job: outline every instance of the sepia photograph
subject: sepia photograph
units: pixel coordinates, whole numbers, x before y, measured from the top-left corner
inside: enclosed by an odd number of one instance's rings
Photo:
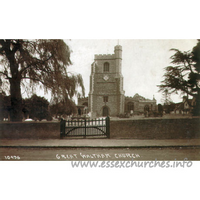
[[[196,160],[200,160],[200,89],[199,80],[200,40],[194,39],[158,39],[102,39],[96,40],[82,39],[38,39],[34,40],[14,39],[2,39],[0,43],[1,67],[0,75],[1,79],[1,112],[0,135],[1,139],[0,146],[0,160],[48,161],[111,160]]]
[[[92,200],[101,199],[152,199],[157,200],[164,199],[198,199],[200,156],[200,53],[199,26],[199,7],[196,1],[160,1],[156,0],[128,1],[93,1],[89,0],[83,1],[78,0],[70,1],[11,1],[1,2],[0,61],[0,199],[7,200],[19,199],[24,200],[46,199],[51,200],[82,199]]]

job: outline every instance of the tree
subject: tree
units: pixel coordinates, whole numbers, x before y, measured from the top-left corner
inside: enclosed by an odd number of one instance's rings
[[[169,94],[176,93],[176,95],[179,91],[183,94],[187,94],[187,97],[191,96],[196,99],[196,104],[193,110],[193,114],[196,115],[200,115],[200,40],[198,40],[198,44],[194,47],[192,51],[187,51],[181,52],[180,50],[176,49],[172,49],[170,50],[175,51],[175,54],[171,56],[171,62],[174,66],[169,66],[165,68],[164,80],[161,83],[161,85],[159,85],[160,91],[164,93],[167,90]]]
[[[51,91],[53,102],[65,101],[66,102],[74,96],[78,94],[77,87],[81,87],[83,96],[84,96],[84,90],[83,81],[81,75],[74,75],[67,72],[67,66],[71,64],[70,57],[71,52],[69,48],[63,40],[28,40],[13,39],[9,40],[0,40],[0,55],[2,59],[0,61],[0,78],[4,78],[3,80],[3,84],[6,85],[6,79],[10,85],[11,105],[11,121],[22,121],[22,102],[21,87],[25,87],[29,91],[34,89],[39,86],[43,88],[46,92]]]
[[[168,89],[164,89],[166,90],[163,90],[163,94],[162,95],[163,97],[161,101],[162,101],[164,105],[170,105],[172,102],[171,97],[168,91]]]
[[[51,114],[55,116],[57,119],[58,115],[59,117],[64,116],[65,116],[77,113],[77,108],[75,104],[72,100],[69,100],[67,103],[63,101],[60,102],[52,105],[50,105],[50,110]]]
[[[171,96],[169,95],[171,95],[166,87],[164,90],[163,88],[163,97],[161,101],[163,102],[163,110],[164,110],[166,114],[170,114],[171,111],[173,111],[174,104],[172,100],[171,101]]]
[[[22,111],[24,112],[24,115],[26,115],[33,119],[38,119],[40,122],[43,119],[51,120],[52,118],[49,111],[49,103],[44,97],[40,97],[34,94],[31,98],[24,99],[23,102],[23,107]]]

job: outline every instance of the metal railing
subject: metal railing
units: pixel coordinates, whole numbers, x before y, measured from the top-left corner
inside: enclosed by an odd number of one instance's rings
[[[104,136],[110,138],[110,118],[108,117],[104,118],[98,119],[86,119],[68,120],[61,120],[60,125],[60,132],[61,136],[85,136],[83,137],[92,136]]]

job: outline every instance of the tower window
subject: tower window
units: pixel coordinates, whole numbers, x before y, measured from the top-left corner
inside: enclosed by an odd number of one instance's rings
[[[108,102],[108,96],[103,96],[103,102]]]
[[[109,72],[109,63],[107,62],[105,63],[104,64],[104,72]]]

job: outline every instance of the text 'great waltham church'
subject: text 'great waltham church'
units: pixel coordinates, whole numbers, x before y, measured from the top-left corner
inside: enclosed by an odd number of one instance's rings
[[[146,99],[140,95],[136,94],[132,97],[126,97],[123,88],[123,77],[121,72],[122,66],[122,46],[116,45],[114,50],[114,54],[95,55],[94,61],[91,66],[90,84],[90,88],[89,97],[83,98],[78,98],[78,106],[83,109],[84,106],[89,108],[87,110],[91,113],[91,117],[93,118],[101,116],[118,116],[125,113],[130,114],[140,114],[144,112],[144,107],[147,106],[152,110],[156,105],[156,101],[153,97],[153,100]]]

